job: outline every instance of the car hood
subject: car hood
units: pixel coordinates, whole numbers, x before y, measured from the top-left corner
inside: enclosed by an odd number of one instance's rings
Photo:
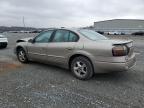
[[[30,38],[26,38],[20,39],[16,41],[17,43],[22,42],[29,42],[27,41],[34,38],[32,37],[28,37]]]

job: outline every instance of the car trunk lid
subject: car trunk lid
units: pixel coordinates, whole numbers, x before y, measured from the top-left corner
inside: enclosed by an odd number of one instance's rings
[[[133,55],[134,51],[133,44],[133,40],[120,40],[114,39],[111,39],[107,40],[101,40],[98,42],[105,42],[111,44],[113,46],[126,46],[126,47],[128,51],[128,55],[126,56],[131,57]]]
[[[133,40],[112,40],[112,45],[126,45],[128,47],[132,47],[133,45]]]

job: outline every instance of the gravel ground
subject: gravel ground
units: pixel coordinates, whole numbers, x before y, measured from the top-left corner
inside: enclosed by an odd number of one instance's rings
[[[26,37],[34,36],[36,34],[5,34],[9,40],[9,46],[5,49],[0,49],[0,108],[143,108],[144,106],[144,47],[144,37],[136,36],[138,37],[130,36],[108,36],[111,38],[129,39],[133,39],[134,43],[137,61],[137,65],[133,68],[127,72],[103,74],[97,74],[91,79],[87,81],[83,81],[79,80],[72,76],[72,74],[67,70],[53,66],[37,63],[31,62],[28,64],[22,64],[18,62],[16,57],[13,53],[13,49],[15,45],[15,40]]]

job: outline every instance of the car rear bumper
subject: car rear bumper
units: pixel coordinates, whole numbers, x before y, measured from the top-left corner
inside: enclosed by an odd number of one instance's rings
[[[120,62],[113,63],[109,62],[95,62],[94,67],[95,73],[102,73],[113,72],[117,72],[126,71],[131,68],[136,64],[136,58],[134,54],[132,57],[125,62],[120,63],[122,62],[118,63]]]

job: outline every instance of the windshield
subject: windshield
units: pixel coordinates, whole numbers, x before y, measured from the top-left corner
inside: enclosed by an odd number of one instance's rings
[[[6,38],[2,35],[0,35],[0,38]]]
[[[94,31],[90,30],[79,30],[79,33],[90,39],[94,41],[99,40],[104,40],[108,39],[108,38]]]

